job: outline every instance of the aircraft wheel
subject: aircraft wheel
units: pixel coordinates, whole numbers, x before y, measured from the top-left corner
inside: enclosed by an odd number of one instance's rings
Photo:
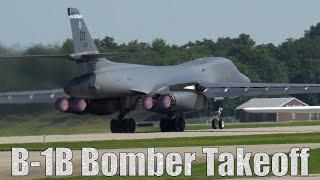
[[[122,126],[123,132],[125,133],[129,133],[130,129],[129,124],[129,119],[123,119],[121,124]]]
[[[212,123],[212,127],[213,129],[217,129],[218,127],[218,119],[217,118],[213,118]]]
[[[121,124],[122,126],[122,132],[127,133],[134,133],[136,128],[136,124],[134,120],[132,119],[123,119]]]
[[[112,119],[110,123],[110,128],[112,133],[119,133],[120,131],[119,124],[120,124],[116,119]]]
[[[175,118],[174,121],[174,131],[179,132],[183,132],[185,128],[185,122],[183,118]]]
[[[186,126],[184,118],[181,118],[181,121],[180,132],[183,132],[184,131]]]
[[[136,123],[134,119],[129,119],[127,124],[129,128],[129,133],[134,133],[136,129]]]
[[[160,121],[160,128],[161,132],[168,132],[169,130],[169,120],[167,119],[162,118]]]
[[[221,118],[219,121],[219,127],[220,129],[224,129],[225,125],[224,120]]]

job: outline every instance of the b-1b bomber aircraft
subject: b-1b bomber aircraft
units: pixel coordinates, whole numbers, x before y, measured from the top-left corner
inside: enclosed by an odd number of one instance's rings
[[[47,57],[54,58],[66,57],[82,66],[86,67],[82,74],[72,80],[61,89],[18,92],[12,92],[0,93],[0,103],[54,103],[57,110],[64,113],[106,115],[117,112],[119,112],[119,116],[111,121],[111,132],[116,133],[131,133],[135,132],[136,126],[135,120],[125,118],[128,113],[138,107],[143,107],[145,110],[165,114],[167,114],[167,118],[160,119],[160,128],[162,132],[176,131],[177,132],[184,131],[185,127],[185,121],[181,115],[183,112],[198,111],[207,107],[208,101],[212,101],[214,116],[212,122],[212,128],[224,128],[224,121],[220,116],[222,108],[221,103],[224,98],[235,98],[243,96],[278,95],[297,94],[320,93],[320,84],[292,84],[270,83],[250,83],[249,78],[240,72],[232,62],[231,60],[220,57],[208,57],[192,60],[178,65],[168,66],[152,66],[124,63],[119,63],[113,62],[105,58],[105,54],[98,51],[84,21],[82,16],[76,8],[68,8],[68,15],[70,19],[73,39],[74,43],[74,53],[67,55],[37,55],[9,57],[0,57],[0,59],[32,57],[43,58]]]

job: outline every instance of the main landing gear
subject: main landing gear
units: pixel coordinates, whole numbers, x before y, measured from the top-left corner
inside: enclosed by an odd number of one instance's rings
[[[110,125],[112,134],[113,133],[134,133],[136,128],[136,124],[134,119],[121,119],[123,120],[112,119]]]
[[[121,104],[120,108],[120,112],[117,118],[118,119],[115,119],[111,120],[110,124],[110,128],[112,133],[134,133],[136,129],[136,123],[134,119],[125,119],[126,114],[128,114],[128,113],[136,108],[137,100],[138,96],[128,96],[128,97],[120,99],[120,104]]]
[[[134,119],[124,119],[125,115],[131,110],[129,109],[123,109],[120,113],[117,119],[112,119],[110,123],[110,128],[112,133],[134,133],[136,129],[136,123]]]
[[[213,104],[214,116],[212,122],[212,128],[215,129],[224,129],[225,125],[224,121],[221,117],[221,115],[223,108],[220,106],[222,106],[222,102],[221,101],[217,101],[213,100]]]
[[[168,116],[168,118],[162,118],[160,122],[160,128],[161,132],[183,132],[185,129],[185,120],[181,117],[177,117],[172,113],[171,112]]]

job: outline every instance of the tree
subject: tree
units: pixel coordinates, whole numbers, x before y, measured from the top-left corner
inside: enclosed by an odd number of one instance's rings
[[[318,23],[314,26],[311,26],[310,29],[305,31],[305,37],[313,38],[317,36],[320,36],[320,23]]]
[[[66,39],[63,43],[61,49],[61,53],[70,54],[74,52],[74,47],[73,40],[71,39]]]
[[[113,50],[117,48],[117,44],[114,39],[114,38],[109,36],[105,36],[105,38],[100,41],[102,47],[107,49],[108,50]]]
[[[151,46],[152,48],[152,50],[157,52],[161,55],[165,55],[164,54],[168,48],[168,46],[167,46],[165,41],[162,39],[158,38],[154,40],[153,41]]]

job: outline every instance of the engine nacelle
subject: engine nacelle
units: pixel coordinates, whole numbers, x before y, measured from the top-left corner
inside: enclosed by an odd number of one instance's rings
[[[168,94],[159,96],[160,95],[150,96],[146,96],[142,101],[142,105],[144,109],[161,113],[167,113],[169,109],[173,109],[177,111],[197,111],[201,110],[205,108],[207,104],[207,100],[205,96],[203,94],[199,94],[194,92],[184,91],[173,91]]]
[[[87,107],[87,102],[83,99],[70,99],[69,102],[69,111],[77,113],[80,113],[85,111]]]
[[[83,99],[77,98],[71,98],[69,99],[61,98],[56,100],[55,105],[56,110],[66,113],[83,114],[89,113],[91,114],[102,115],[106,115],[111,114],[120,110],[121,106],[121,103],[119,99],[109,99],[93,100],[87,101]]]
[[[165,95],[164,95],[159,98],[161,100],[156,104],[162,108],[171,108],[171,107],[178,111],[196,111],[201,110],[206,107],[207,101],[205,96],[204,95],[193,92],[181,91],[174,91],[169,94]]]
[[[73,113],[81,113],[86,111],[87,106],[87,102],[83,99],[69,99],[61,98],[56,100],[55,105],[56,110],[59,110],[57,111],[68,113],[68,112]]]
[[[55,105],[56,110],[57,110],[61,112],[67,112],[69,108],[69,103],[67,99],[64,98],[60,98],[56,100]]]
[[[143,98],[142,103],[143,108],[147,110],[151,110],[154,106],[156,103],[156,101],[154,97],[150,96],[147,96]]]

